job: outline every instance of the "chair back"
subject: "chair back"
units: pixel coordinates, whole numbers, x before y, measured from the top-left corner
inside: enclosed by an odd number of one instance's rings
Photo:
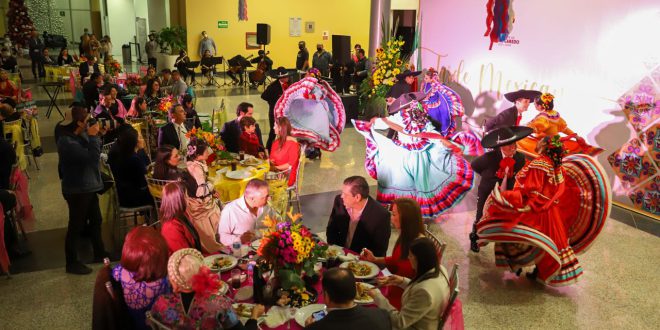
[[[150,325],[152,330],[169,330],[172,329],[159,321],[152,315],[150,311],[147,311],[145,314],[148,325]]]
[[[436,253],[438,257],[438,263],[441,264],[442,262],[443,255],[447,244],[443,242],[438,238],[430,231],[427,228],[425,231],[425,236],[431,240],[432,241],[436,251]]]
[[[449,316],[453,306],[455,303],[458,296],[459,290],[459,276],[458,272],[459,266],[458,264],[454,264],[449,277],[449,284],[450,292],[449,301],[447,305],[444,310],[440,310],[441,316],[438,328],[439,330],[442,329]]]
[[[302,185],[304,164],[306,159],[305,153],[307,146],[306,144],[301,143],[300,146],[300,152],[298,161],[298,165],[296,171],[296,179],[292,187],[296,187],[292,189],[294,189],[298,190],[299,186]]]
[[[112,142],[102,145],[101,149],[101,153],[108,155],[110,150],[112,147],[116,142]]]
[[[271,198],[269,202],[270,207],[282,214],[287,211],[288,197],[287,191],[288,187],[288,181],[291,169],[288,169],[283,171],[277,172],[268,172],[264,175],[264,179],[268,185]]]

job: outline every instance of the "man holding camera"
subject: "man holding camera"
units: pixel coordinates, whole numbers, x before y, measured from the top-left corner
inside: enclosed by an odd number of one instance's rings
[[[102,218],[97,193],[104,191],[104,185],[99,168],[101,151],[100,128],[98,122],[88,123],[89,116],[86,108],[80,104],[74,104],[66,115],[66,119],[56,126],[57,146],[59,161],[58,165],[63,195],[69,207],[69,220],[65,243],[66,267],[66,273],[82,275],[92,273],[91,269],[78,260],[78,244],[79,238],[88,221],[94,253],[94,262],[100,262],[108,255],[104,248],[101,233]]]

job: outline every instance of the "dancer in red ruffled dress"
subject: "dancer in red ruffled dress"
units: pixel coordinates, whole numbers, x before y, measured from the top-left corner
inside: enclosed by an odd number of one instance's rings
[[[575,255],[586,250],[599,234],[609,214],[611,193],[609,184],[602,168],[592,157],[584,155],[572,155],[562,159],[564,152],[559,136],[541,140],[537,149],[540,156],[523,168],[516,177],[516,183],[513,190],[501,192],[498,184],[486,203],[486,212],[477,226],[478,241],[481,246],[493,241],[495,245],[496,266],[507,267],[519,274],[525,266],[537,265],[531,276],[548,285],[559,286],[575,283],[582,274],[582,269]]]

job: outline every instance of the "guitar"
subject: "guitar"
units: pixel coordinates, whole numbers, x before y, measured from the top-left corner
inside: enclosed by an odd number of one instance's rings
[[[239,60],[239,64],[232,66],[229,67],[228,71],[229,71],[235,74],[244,69],[244,66],[240,62]],[[255,55],[251,55],[245,58],[243,59],[246,61],[253,57]]]

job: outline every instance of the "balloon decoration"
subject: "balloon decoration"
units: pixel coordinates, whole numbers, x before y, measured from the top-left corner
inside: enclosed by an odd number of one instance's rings
[[[513,24],[515,20],[515,17],[512,4],[514,0],[489,0],[486,6],[487,14],[486,22],[487,30],[484,36],[489,37],[490,41],[489,50],[492,50],[493,43],[504,42],[513,29]]]

